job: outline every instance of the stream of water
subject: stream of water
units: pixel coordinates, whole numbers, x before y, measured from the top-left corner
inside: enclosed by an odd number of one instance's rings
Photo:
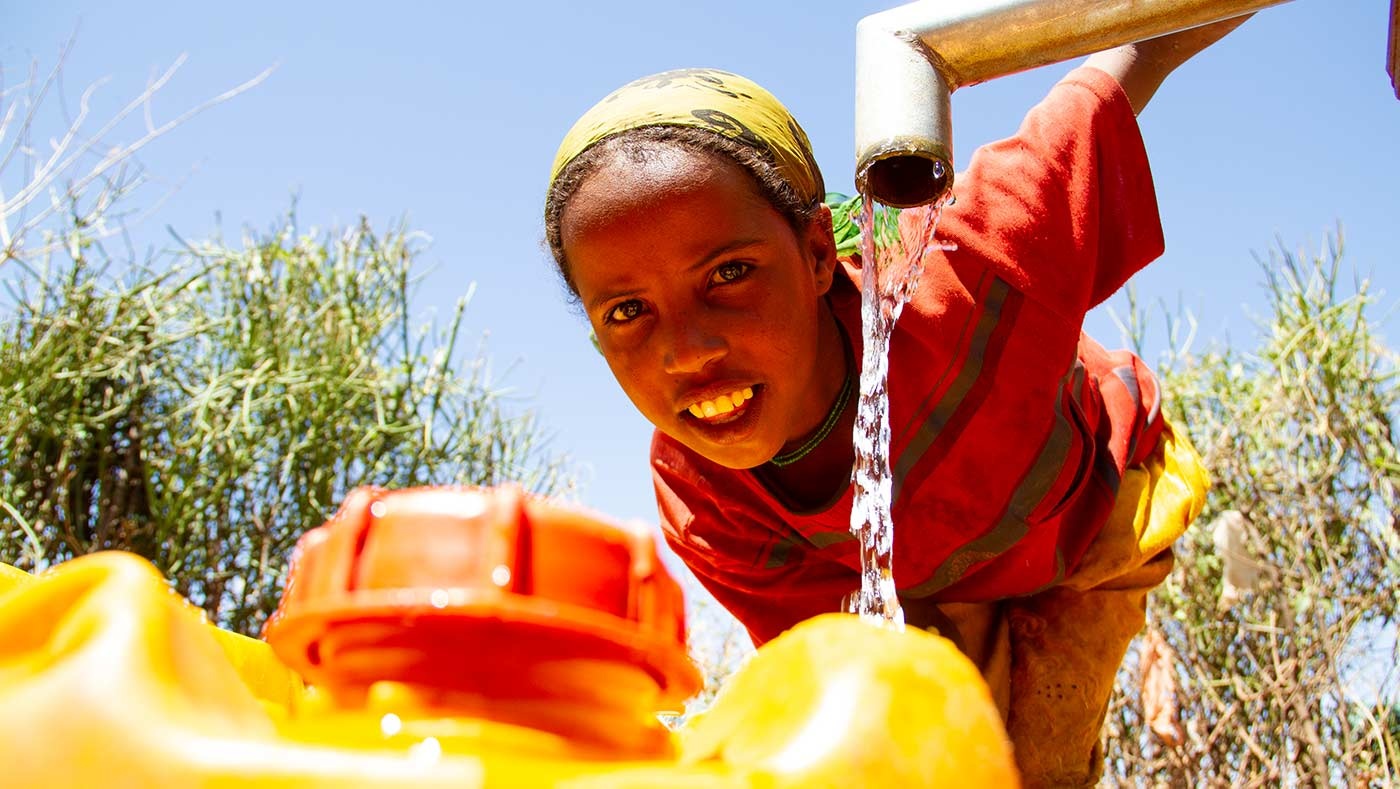
[[[937,223],[947,200],[941,200],[928,211],[917,233],[883,245],[876,235],[875,202],[863,193],[860,218],[862,271],[862,321],[864,341],[857,415],[853,435],[855,454],[853,473],[854,495],[849,528],[860,543],[861,587],[850,599],[849,610],[863,618],[896,627],[903,627],[903,614],[894,585],[892,557],[894,532],[891,515],[892,493],[888,399],[889,345],[893,327],[910,295],[916,290],[926,253],[931,249],[945,248],[933,239]]]

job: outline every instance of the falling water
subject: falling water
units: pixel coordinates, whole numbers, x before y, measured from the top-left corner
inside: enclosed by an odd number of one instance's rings
[[[934,241],[934,231],[946,200],[941,200],[929,209],[918,232],[882,249],[877,246],[874,200],[863,193],[860,217],[862,272],[862,319],[864,342],[857,415],[854,430],[854,498],[849,527],[860,543],[861,588],[850,600],[849,610],[866,618],[898,627],[903,626],[903,613],[897,597],[892,570],[893,526],[891,518],[892,488],[889,453],[890,433],[888,406],[888,351],[893,326],[910,295],[916,290],[925,254],[932,248],[946,248]],[[943,177],[940,165],[935,167],[935,177]]]

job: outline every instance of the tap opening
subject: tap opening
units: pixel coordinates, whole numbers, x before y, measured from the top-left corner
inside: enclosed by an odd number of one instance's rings
[[[945,159],[923,152],[901,152],[871,161],[857,177],[857,185],[861,192],[884,205],[896,208],[908,208],[932,203],[944,195],[952,186],[952,169]]]

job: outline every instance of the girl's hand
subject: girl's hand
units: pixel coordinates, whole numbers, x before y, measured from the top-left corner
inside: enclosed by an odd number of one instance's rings
[[[1135,113],[1140,113],[1168,75],[1179,66],[1244,23],[1252,14],[1242,16],[1119,47],[1092,55],[1084,64],[1102,70],[1114,77],[1126,93]]]

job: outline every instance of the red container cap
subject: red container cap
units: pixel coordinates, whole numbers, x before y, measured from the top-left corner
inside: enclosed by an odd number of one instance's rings
[[[701,677],[686,652],[682,590],[659,560],[654,537],[643,527],[631,527],[509,486],[496,488],[356,489],[331,520],[300,538],[280,605],[265,626],[265,637],[279,657],[313,684],[331,687],[363,687],[384,679],[485,693],[497,682],[542,661],[584,659],[628,664],[644,670],[658,685],[661,705],[676,705],[700,689]]]

